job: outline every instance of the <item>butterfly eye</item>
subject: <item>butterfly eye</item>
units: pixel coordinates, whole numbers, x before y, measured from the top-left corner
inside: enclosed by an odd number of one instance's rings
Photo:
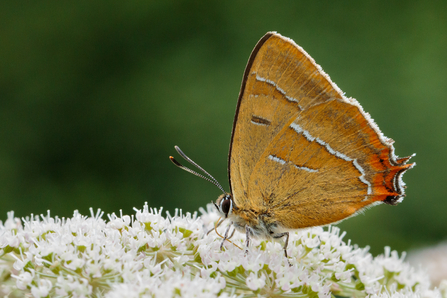
[[[220,205],[221,209],[220,207],[221,212],[225,214],[226,218],[230,212],[231,214],[232,208],[232,204],[233,206],[232,199],[230,196],[225,196],[222,200]]]

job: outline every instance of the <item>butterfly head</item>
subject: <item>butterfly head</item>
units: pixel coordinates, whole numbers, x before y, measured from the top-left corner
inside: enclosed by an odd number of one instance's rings
[[[234,204],[233,201],[232,195],[229,193],[225,193],[221,195],[220,195],[214,204],[221,216],[228,218],[228,216],[232,214]]]

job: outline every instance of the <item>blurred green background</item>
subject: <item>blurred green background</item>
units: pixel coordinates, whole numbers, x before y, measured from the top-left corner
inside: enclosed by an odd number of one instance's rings
[[[417,167],[405,174],[404,179],[408,186],[406,199],[397,207],[380,205],[339,225],[349,233],[344,237],[361,246],[370,245],[373,253],[381,253],[385,244],[401,251],[445,240],[447,226],[446,161],[447,133],[447,1],[101,1],[51,1],[28,3],[5,1],[0,5],[0,219],[5,220],[7,211],[14,209],[16,216],[45,213],[49,208],[52,215],[70,217],[76,208],[83,214],[89,214],[88,207],[133,215],[133,207],[141,208],[146,200],[151,207],[179,208],[192,212],[216,198],[221,193],[216,187],[176,168],[168,159],[169,155],[178,156],[172,146],[178,145],[190,156],[211,173],[228,189],[227,156],[235,106],[245,65],[256,42],[268,31],[274,30],[295,40],[316,60],[347,95],[357,98],[378,124],[386,136],[395,139],[396,154],[403,157],[416,152]]]

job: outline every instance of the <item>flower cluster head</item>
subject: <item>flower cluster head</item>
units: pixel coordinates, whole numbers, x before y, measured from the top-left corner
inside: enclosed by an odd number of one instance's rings
[[[72,218],[62,218],[47,216],[32,216],[19,220],[10,212],[5,223],[0,223],[0,297],[164,297],[442,297],[440,290],[431,289],[427,275],[411,267],[395,252],[385,247],[385,253],[375,258],[368,252],[368,248],[359,248],[343,241],[345,234],[335,227],[324,228],[311,228],[291,233],[287,250],[289,258],[285,258],[282,243],[254,239],[246,250],[243,235],[237,233],[220,250],[222,239],[212,230],[219,217],[210,204],[206,210],[201,209],[201,216],[176,210],[175,214],[163,216],[161,210],[150,208],[145,204],[142,210],[135,209],[136,215],[109,215],[106,221],[100,211],[84,216],[75,211]]]

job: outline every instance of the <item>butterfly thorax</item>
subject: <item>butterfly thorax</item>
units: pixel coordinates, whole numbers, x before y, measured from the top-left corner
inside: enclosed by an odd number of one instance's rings
[[[236,205],[231,194],[227,193],[219,197],[215,204],[220,214],[231,221],[235,229],[242,233],[246,234],[246,227],[249,227],[250,236],[252,236],[256,238],[271,239],[278,235],[282,234],[285,231],[274,218],[269,210],[264,208],[249,208],[251,209],[242,208]]]

